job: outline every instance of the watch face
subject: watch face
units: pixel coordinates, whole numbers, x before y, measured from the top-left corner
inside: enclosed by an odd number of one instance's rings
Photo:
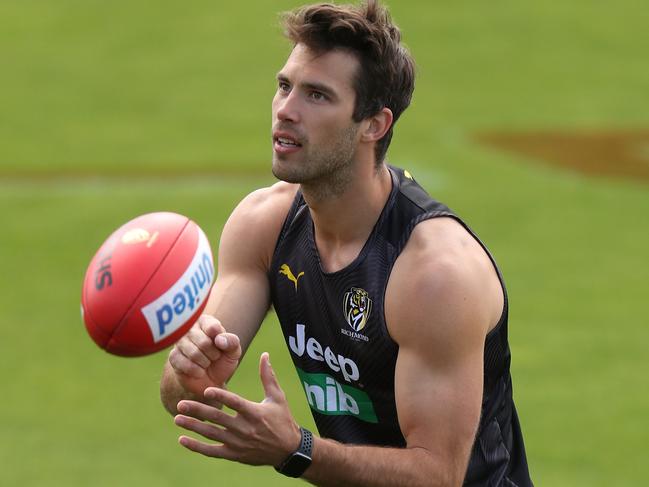
[[[301,476],[304,472],[310,465],[312,461],[310,457],[303,453],[298,451],[294,453],[282,469],[282,473],[289,476],[296,477]]]

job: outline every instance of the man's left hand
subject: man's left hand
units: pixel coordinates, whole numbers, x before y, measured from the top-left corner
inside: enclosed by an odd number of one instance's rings
[[[179,443],[188,449],[210,457],[226,459],[252,465],[279,465],[300,446],[301,435],[299,427],[292,416],[285,395],[276,378],[271,366],[268,353],[263,353],[260,358],[260,375],[265,395],[264,400],[258,403],[246,399],[232,392],[214,387],[207,388],[204,393],[205,398],[212,403],[220,402],[235,412],[232,415],[214,407],[197,401],[183,400],[178,403],[177,408],[180,413],[175,418],[175,424],[217,443],[207,443],[184,435],[179,437]]]

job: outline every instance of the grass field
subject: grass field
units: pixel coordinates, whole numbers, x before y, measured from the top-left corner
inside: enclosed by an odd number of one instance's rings
[[[87,262],[104,238],[122,222],[147,211],[169,210],[187,214],[201,224],[215,245],[227,215],[243,194],[273,181],[269,171],[270,99],[275,87],[274,76],[289,51],[276,26],[276,13],[299,4],[287,1],[217,2],[190,0],[185,2],[1,0],[0,5],[0,275],[0,359],[3,395],[0,404],[0,485],[48,486],[292,485],[269,468],[255,468],[193,456],[175,443],[179,433],[158,402],[158,381],[165,354],[139,359],[120,359],[101,352],[87,337],[79,315],[80,286]],[[516,400],[523,425],[532,475],[538,486],[636,486],[645,484],[649,470],[643,454],[649,434],[647,376],[649,245],[649,186],[623,178],[594,178],[475,144],[473,134],[485,131],[505,131],[649,128],[646,4],[632,0],[614,2],[431,2],[408,0],[391,6],[418,63],[419,77],[413,105],[397,126],[389,160],[407,167],[430,192],[459,212],[488,244],[505,274],[511,299],[510,337]],[[262,396],[256,368],[259,353],[268,350],[298,419],[307,426],[313,424],[273,315],[268,317],[231,387],[252,399]]]

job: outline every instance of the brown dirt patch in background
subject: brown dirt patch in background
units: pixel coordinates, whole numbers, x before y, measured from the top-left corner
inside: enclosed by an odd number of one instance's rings
[[[649,183],[649,130],[641,131],[623,131],[562,132],[513,133],[499,132],[475,134],[474,139],[484,145],[542,160],[554,166],[571,169],[587,175],[630,179],[637,182]]]

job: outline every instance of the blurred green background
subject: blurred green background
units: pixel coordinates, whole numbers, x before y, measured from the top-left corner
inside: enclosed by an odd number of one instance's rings
[[[114,358],[96,348],[85,333],[79,314],[80,289],[85,267],[99,245],[116,227],[139,214],[160,210],[176,211],[196,219],[216,246],[225,219],[239,199],[257,187],[270,184],[270,100],[276,87],[274,77],[290,50],[277,25],[277,13],[300,4],[286,1],[219,2],[200,0],[147,2],[143,0],[0,0],[0,363],[2,367],[0,414],[0,485],[36,486],[290,485],[301,482],[284,479],[269,468],[254,468],[193,455],[176,444],[179,432],[158,402],[158,384],[165,353],[139,359]],[[547,166],[540,161],[476,145],[471,135],[485,131],[563,130],[649,128],[647,5],[641,1],[439,2],[394,0],[387,3],[417,61],[418,83],[413,104],[397,125],[389,160],[410,170],[423,186],[462,215],[490,247],[505,274],[511,299],[510,335],[516,400],[523,426],[532,476],[538,486],[638,486],[647,482],[649,467],[643,458],[649,433],[647,379],[649,244],[649,186],[633,180],[594,178]],[[254,400],[263,398],[256,368],[260,352],[268,350],[299,422],[313,424],[273,315],[266,320],[231,388]]]

